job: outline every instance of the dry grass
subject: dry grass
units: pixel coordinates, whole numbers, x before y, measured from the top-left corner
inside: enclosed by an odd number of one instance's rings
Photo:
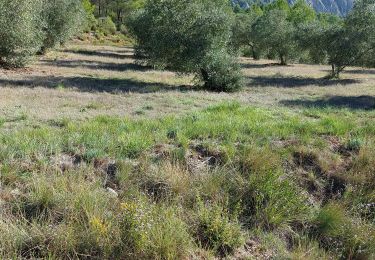
[[[155,70],[136,65],[133,58],[133,53],[131,47],[96,46],[84,45],[75,43],[63,49],[49,53],[46,57],[42,57],[27,69],[12,71],[0,70],[0,85],[1,89],[0,104],[1,118],[7,125],[12,126],[20,122],[32,125],[65,118],[76,120],[82,120],[100,115],[128,116],[133,117],[158,117],[168,114],[183,113],[208,106],[218,102],[235,100],[245,104],[264,106],[287,106],[299,108],[305,106],[323,106],[350,107],[356,109],[367,109],[375,106],[375,69],[348,68],[339,81],[330,81],[322,79],[329,71],[329,66],[295,64],[288,66],[278,66],[267,60],[254,61],[246,58],[242,59],[247,85],[241,92],[232,94],[203,92],[192,89],[192,78],[188,76],[178,76],[173,72]]]

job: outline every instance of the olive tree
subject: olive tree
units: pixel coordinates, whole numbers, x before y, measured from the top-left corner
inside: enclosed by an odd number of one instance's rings
[[[366,66],[375,66],[375,0],[358,0],[355,4],[352,12],[348,16],[345,21],[346,33],[349,37],[352,42],[351,59],[348,63],[355,65]]]
[[[254,36],[263,48],[267,50],[272,53],[276,53],[280,60],[280,65],[286,65],[289,56],[294,52],[296,45],[294,34],[295,32],[295,28],[292,23],[288,21],[288,14],[286,11],[279,9],[273,9],[268,11],[261,17],[257,21],[253,26],[253,32]]]
[[[231,36],[232,17],[233,13],[228,2],[224,0],[148,0],[143,9],[139,11],[129,20],[128,25],[137,43],[136,48],[137,53],[143,56],[146,63],[157,67],[170,69],[179,73],[193,73],[199,81],[203,82],[206,89],[218,91],[232,91],[238,89],[241,85],[241,73],[235,57],[229,47]]]
[[[239,49],[243,47],[250,48],[252,57],[259,60],[261,51],[261,46],[254,35],[253,30],[253,26],[259,17],[263,16],[263,12],[260,7],[254,4],[250,9],[245,12],[240,12],[235,14],[235,20],[232,27],[232,44],[234,48]]]
[[[341,35],[339,34],[343,33],[343,19],[337,16],[329,14],[319,14],[317,19],[303,24],[298,27],[298,32],[296,33],[296,37],[299,47],[303,50],[307,50],[311,59],[314,63],[323,64],[329,62],[329,57],[334,57],[334,53],[329,53],[336,50],[335,45],[337,45],[336,41],[341,39]]]
[[[290,9],[290,11],[288,19],[297,27],[301,25],[315,20],[317,16],[317,15],[314,9],[310,6],[309,6],[305,0],[297,0],[294,4]]]
[[[48,49],[64,43],[79,30],[84,23],[85,22],[86,14],[81,1],[75,0],[44,0],[44,8],[42,13],[44,20],[44,31],[45,35],[43,45],[41,51],[43,53]]]
[[[299,33],[300,42],[302,46],[308,49],[318,57],[322,59],[326,59],[331,66],[331,72],[329,76],[332,78],[339,78],[341,72],[348,66],[352,65],[369,66],[374,65],[375,55],[375,0],[361,0],[356,2],[353,10],[344,20],[336,19],[324,19],[318,22],[312,23],[304,27]]]
[[[20,0],[16,1],[12,0],[0,0],[0,8],[1,12],[0,19],[0,66],[7,67],[23,67],[41,47],[43,38],[43,34],[40,26],[41,22],[40,12],[42,3],[38,0]]]
[[[330,77],[337,78],[341,75],[340,74],[347,66],[354,65],[366,66],[375,60],[374,52],[375,48],[375,0],[358,0],[355,4],[351,13],[345,18],[343,26],[339,28],[334,28],[327,31],[325,35],[322,35],[323,41],[323,46],[327,51],[328,58],[332,68]]]

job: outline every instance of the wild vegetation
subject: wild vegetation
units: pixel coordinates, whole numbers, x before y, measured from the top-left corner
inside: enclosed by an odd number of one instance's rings
[[[45,125],[37,129],[25,128],[12,132],[2,132],[1,145],[2,174],[0,242],[2,258],[22,257],[42,257],[147,258],[168,259],[190,257],[208,257],[229,255],[286,257],[299,256],[329,258],[373,258],[375,248],[374,208],[373,139],[375,127],[371,120],[362,120],[356,112],[331,110],[308,109],[298,113],[291,113],[284,109],[276,110],[241,106],[237,103],[227,103],[178,118],[172,117],[149,120],[133,120],[117,118],[99,117],[80,124],[66,120],[57,127]],[[245,242],[249,243],[252,251],[240,250]]]
[[[4,69],[0,69],[0,235],[0,259],[371,259],[375,258],[375,91],[375,69],[354,66],[374,66],[374,3],[369,0],[358,1],[351,14],[344,18],[316,13],[301,0],[290,6],[279,0],[268,5],[253,5],[249,10],[231,9],[229,3],[220,0],[114,1],[17,1],[0,0],[0,62]],[[278,58],[281,64],[276,64],[267,58]],[[341,79],[324,77],[329,73]]]

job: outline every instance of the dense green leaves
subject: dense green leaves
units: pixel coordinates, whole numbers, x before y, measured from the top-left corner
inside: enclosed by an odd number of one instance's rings
[[[59,44],[66,42],[70,37],[76,33],[78,28],[82,25],[85,17],[85,13],[81,2],[76,0],[57,0],[53,1],[46,1],[44,5],[44,9],[42,15],[45,22],[45,27],[42,29],[45,31],[45,35],[42,52],[43,51],[49,48],[52,48]]]
[[[208,1],[189,1],[173,0],[163,1],[160,0],[156,1],[148,1],[144,9],[136,14],[128,23],[132,33],[137,41],[137,52],[145,57],[147,63],[158,67],[170,69],[180,73],[192,73],[196,75],[197,79],[203,80],[205,87],[212,90],[223,91],[231,91],[240,88],[240,75],[239,70],[229,48],[231,36],[232,16],[232,12],[227,2],[222,0]]]
[[[375,7],[374,0],[361,0],[357,1],[351,13],[346,17],[342,18],[334,15],[322,13],[318,14],[303,0],[298,0],[291,7],[286,0],[277,0],[268,5],[262,6],[253,5],[247,12],[237,12],[236,17],[236,22],[233,28],[233,43],[235,47],[251,47],[253,58],[259,58],[260,50],[268,58],[279,58],[281,64],[286,64],[287,60],[294,59],[298,61],[330,64],[332,68],[331,77],[339,77],[340,72],[347,66],[353,65],[366,66],[375,66]]]
[[[279,58],[282,65],[285,65],[287,62],[287,58],[295,47],[294,34],[294,28],[292,23],[288,21],[287,11],[279,10],[275,9],[268,12],[257,21],[254,26],[254,31],[253,31],[255,39],[271,53],[275,53]]]
[[[0,65],[4,67],[20,67],[25,66],[30,59],[39,51],[44,51],[57,45],[65,42],[80,29],[82,24],[86,17],[81,1],[71,0],[57,0],[53,1],[45,0],[22,0],[18,1],[4,0],[0,0]]]
[[[42,44],[43,34],[40,26],[42,22],[39,12],[41,9],[42,1],[38,0],[21,0],[17,1],[11,0],[0,0],[0,66],[11,67],[20,67],[25,65],[32,57],[35,52],[38,51]]]
[[[335,78],[339,77],[341,71],[347,66],[353,65],[368,66],[374,65],[375,53],[375,1],[370,0],[357,1],[352,12],[343,20],[335,18],[331,16],[320,16],[318,21],[310,23],[303,27],[299,32],[299,39],[302,47],[309,50],[315,60],[323,62],[326,60],[332,67],[332,71],[330,76]]]

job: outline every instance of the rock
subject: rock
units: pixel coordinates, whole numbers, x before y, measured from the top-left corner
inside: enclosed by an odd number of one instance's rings
[[[81,159],[80,157],[75,155],[62,154],[52,158],[52,160],[53,164],[57,167],[63,172],[69,171],[77,166],[81,163]]]
[[[116,198],[118,197],[118,194],[114,189],[107,187],[106,190],[109,194],[111,197]]]
[[[13,197],[17,197],[21,195],[21,191],[20,190],[16,188],[17,189],[13,189],[10,193]]]

